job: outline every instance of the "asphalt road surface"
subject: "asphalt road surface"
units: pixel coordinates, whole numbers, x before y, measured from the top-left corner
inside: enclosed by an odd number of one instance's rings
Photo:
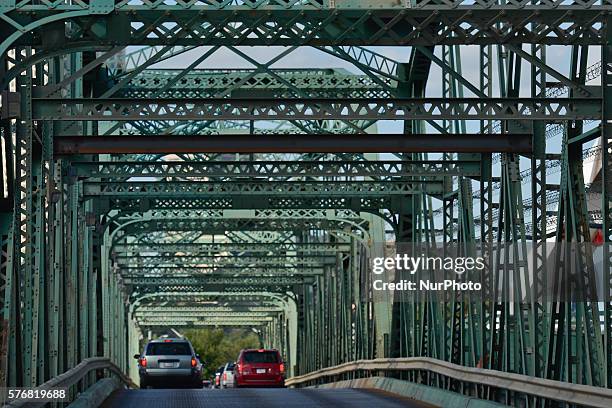
[[[412,400],[381,392],[375,391],[356,389],[242,389],[206,389],[202,390],[178,389],[119,390],[113,393],[101,407],[106,408],[237,408],[241,407],[256,408],[271,408],[280,407],[303,408],[399,408],[421,408],[426,406]]]

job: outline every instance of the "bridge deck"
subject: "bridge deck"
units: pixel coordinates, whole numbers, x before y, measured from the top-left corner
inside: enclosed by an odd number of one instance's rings
[[[347,408],[397,408],[401,407],[408,408],[426,407],[427,406],[412,400],[375,391],[351,389],[242,389],[208,390],[157,389],[155,390],[124,390],[118,391],[111,395],[102,407],[107,408],[197,408],[201,407],[212,408],[235,408],[247,406],[251,408],[273,408],[277,407],[308,408],[326,407]]]

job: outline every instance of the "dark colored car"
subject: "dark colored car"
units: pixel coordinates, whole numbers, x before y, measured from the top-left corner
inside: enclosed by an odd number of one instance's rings
[[[138,360],[140,383],[140,387],[143,388],[169,385],[202,388],[202,381],[201,377],[202,365],[190,342],[185,339],[179,338],[164,338],[149,342],[146,346],[142,354],[138,354],[133,357]]]
[[[234,381],[235,387],[263,386],[274,387],[285,387],[285,366],[278,350],[256,349],[245,349],[241,351],[237,360],[234,372]]]
[[[221,366],[216,370],[213,385],[214,388],[221,388],[222,381],[222,377],[224,370],[225,366]]]

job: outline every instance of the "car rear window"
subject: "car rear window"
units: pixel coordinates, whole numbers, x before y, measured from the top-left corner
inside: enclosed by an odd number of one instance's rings
[[[279,363],[278,353],[274,351],[261,351],[263,352],[255,351],[248,351],[250,352],[245,352],[243,356],[244,362],[249,363]]]
[[[154,356],[157,355],[192,355],[191,350],[188,343],[182,342],[174,342],[170,343],[150,343],[147,347],[146,355]]]

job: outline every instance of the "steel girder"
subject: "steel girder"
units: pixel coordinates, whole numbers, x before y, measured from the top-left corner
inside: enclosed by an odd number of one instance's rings
[[[245,320],[249,318],[267,317],[269,316],[273,317],[279,313],[277,311],[261,312],[244,311],[232,312],[215,311],[181,312],[177,314],[171,311],[167,311],[162,314],[163,319],[184,319],[188,321],[193,319],[215,317],[226,318],[230,319],[235,318],[244,318]],[[146,321],[151,318],[139,311],[133,316],[140,321]],[[153,322],[158,319],[152,318]]]
[[[212,275],[225,276],[272,276],[295,275],[299,274],[304,275],[319,275],[323,273],[324,265],[307,266],[295,265],[250,265],[246,266],[238,265],[223,265],[218,267],[209,265],[203,266],[198,266],[180,265],[179,264],[172,266],[155,265],[153,266],[135,266],[131,265],[123,266],[117,266],[117,271],[125,276],[142,277],[152,276],[151,277],[169,276],[173,275],[177,277],[184,276]]]
[[[111,237],[112,238],[127,227],[142,224],[146,227],[183,222],[217,223],[225,221],[229,223],[241,223],[249,221],[257,222],[267,221],[272,222],[279,219],[291,219],[295,222],[309,222],[328,221],[343,222],[357,227],[366,228],[369,222],[351,210],[323,210],[319,209],[285,210],[199,210],[180,209],[182,210],[158,210],[144,211],[138,214],[120,213],[112,218],[115,229]]]
[[[162,98],[209,98],[231,89],[231,97],[291,97],[296,95],[294,88],[310,97],[362,98],[369,97],[380,98],[390,96],[390,92],[376,83],[369,76],[352,74],[347,71],[334,69],[322,70],[313,69],[309,70],[273,70],[273,74],[251,70],[212,70],[195,69],[181,77],[180,81],[166,89],[166,85],[182,72],[181,70],[171,70],[147,69],[132,78],[115,96],[126,98],[145,98],[153,95]]]
[[[6,5],[1,12],[6,23],[1,34],[5,39],[0,45],[0,54],[4,54],[9,47],[17,45],[52,48],[105,44],[116,45],[242,45],[423,45],[535,43],[548,44],[599,44],[604,38],[602,25],[605,21],[605,12],[612,7],[606,2],[603,6],[585,5],[552,5],[544,2],[533,5],[523,2],[516,8],[490,3],[462,5],[458,2],[434,5],[424,0],[420,6],[407,7],[402,4],[380,6],[374,2],[351,4],[350,8],[324,6],[322,2],[310,2],[304,6],[293,1],[281,5],[265,2],[246,2],[241,7],[224,3],[207,5],[183,3],[175,5],[155,4],[132,5],[128,2],[100,5],[96,2],[58,5],[52,8],[36,5],[28,1]],[[65,31],[64,23],[69,23],[74,29],[69,32]],[[571,26],[571,30],[559,29],[561,23]],[[497,30],[492,21],[508,29]]]
[[[234,306],[205,305],[187,306],[175,306],[173,305],[171,309],[163,306],[141,307],[135,312],[140,314],[145,313],[161,313],[165,312],[174,313],[188,313],[209,312],[214,311],[223,313],[228,312],[283,312],[282,308],[278,306],[250,306],[246,305]]]
[[[334,133],[318,134],[302,133],[300,134],[268,134],[255,137],[250,134],[186,135],[158,135],[154,136],[140,135],[115,135],[102,138],[86,136],[55,136],[54,141],[54,153],[59,156],[63,155],[96,154],[132,154],[136,153],[168,155],[174,153],[178,154],[225,153],[277,153],[291,153],[297,151],[313,154],[333,153],[345,156],[353,154],[361,154],[365,151],[372,153],[440,152],[483,153],[497,152],[514,153],[528,153],[532,151],[531,135],[527,133],[519,134],[507,133],[486,135],[486,138],[479,134],[453,133],[434,134],[428,133],[414,134],[408,137],[402,134],[378,134],[374,136],[363,133]]]
[[[214,319],[210,318],[199,321],[183,321],[178,319],[165,321],[145,321],[139,324],[144,328],[160,328],[177,327],[192,328],[197,327],[220,326],[239,327],[243,326],[248,327],[258,327],[263,324],[268,322],[272,322],[273,318],[259,318],[256,320],[252,318],[242,319]]]
[[[297,193],[295,197],[253,197],[243,200],[227,198],[168,198],[164,199],[148,198],[115,198],[108,200],[96,199],[94,205],[106,211],[110,208],[118,209],[126,212],[145,211],[149,209],[169,210],[180,209],[249,209],[253,208],[264,209],[346,209],[356,211],[365,211],[377,213],[382,209],[386,209],[396,212],[403,208],[403,203],[400,196],[395,197],[374,196],[366,198],[332,197],[301,197]]]
[[[413,194],[443,194],[444,190],[443,183],[439,179],[425,180],[411,184],[395,181],[326,181],[280,182],[255,181],[199,182],[178,181],[174,182],[102,182],[88,181],[84,183],[83,192],[85,198],[96,197],[123,198],[130,198],[137,199],[150,197],[155,198],[210,198],[237,199],[247,196],[251,198],[276,196],[286,198],[316,196],[353,198],[396,196],[403,196]]]
[[[33,119],[61,121],[82,120],[111,121],[184,119],[201,120],[316,120],[335,119],[356,120],[360,119],[383,120],[433,120],[451,117],[461,120],[509,120],[516,119],[545,120],[549,122],[568,120],[601,119],[601,99],[595,97],[587,98],[507,98],[419,98],[315,99],[283,98],[281,102],[277,99],[255,98],[228,99],[220,98],[198,99],[129,99],[119,98],[97,99],[55,99],[51,98],[33,99]]]
[[[191,220],[187,219],[181,220],[156,220],[144,221],[128,225],[122,228],[123,233],[123,237],[148,234],[154,231],[201,231],[202,233],[211,234],[215,233],[222,234],[227,231],[293,231],[320,230],[344,230],[359,229],[358,225],[340,219],[336,220],[316,219],[310,220],[306,219],[302,220],[289,218],[287,219],[280,218],[267,220],[265,219],[248,219]]]
[[[208,223],[215,225],[226,221],[229,225],[235,225],[250,222],[260,225],[264,222],[272,223],[277,220],[293,220],[294,225],[301,223],[308,225],[318,222],[330,222],[343,223],[347,226],[351,225],[355,228],[367,229],[369,222],[362,217],[356,216],[351,210],[337,210],[305,209],[298,210],[287,209],[283,210],[206,210],[198,211],[194,210],[194,215],[182,210],[142,212],[144,215],[116,217],[117,228],[113,231],[113,236],[134,226],[142,225],[146,228],[170,228],[181,223],[192,223],[192,225],[204,225]],[[205,218],[200,218],[197,214],[209,215]],[[273,230],[279,229],[277,224],[269,224],[274,226]]]
[[[203,265],[220,267],[231,264],[237,266],[247,266],[255,264],[258,266],[274,266],[279,265],[296,266],[315,266],[327,264],[336,264],[336,256],[312,256],[308,257],[298,256],[281,256],[271,259],[266,256],[234,256],[230,255],[224,256],[214,256],[210,257],[206,256],[180,255],[151,256],[118,256],[114,258],[118,265],[145,267],[154,266],[170,266],[174,265],[184,267]]]
[[[209,179],[263,178],[268,180],[304,177],[369,177],[382,180],[410,176],[446,176],[462,174],[468,176],[477,176],[480,171],[479,161],[444,161],[440,160],[414,161],[407,164],[400,161],[253,161],[245,162],[227,161],[193,162],[171,161],[141,162],[71,162],[67,169],[67,175],[82,178],[99,178],[104,179],[134,177],[197,177]]]
[[[169,254],[178,252],[196,254],[205,254],[210,256],[221,253],[258,253],[271,254],[278,253],[282,254],[293,253],[299,254],[303,256],[309,256],[331,254],[348,250],[351,244],[339,243],[300,243],[296,242],[274,243],[264,243],[260,242],[246,243],[237,243],[233,242],[221,243],[201,242],[203,243],[179,243],[175,244],[163,243],[145,243],[115,244],[113,247],[113,252],[119,254],[130,252],[142,253],[149,252],[156,252],[162,254]]]
[[[239,276],[229,275],[225,276],[218,274],[208,274],[194,275],[193,273],[189,276],[182,276],[178,277],[171,274],[164,276],[140,276],[126,275],[122,277],[122,282],[126,285],[130,285],[135,286],[138,292],[151,291],[151,289],[144,287],[153,286],[156,292],[162,291],[166,292],[186,290],[189,291],[197,290],[204,291],[231,291],[237,288],[248,289],[252,291],[265,288],[270,292],[284,293],[291,290],[297,285],[313,284],[312,275],[301,273],[290,275],[281,275],[277,274],[269,275],[255,275]]]
[[[272,321],[273,317],[265,315],[258,315],[260,316],[230,317],[223,316],[215,317],[203,317],[199,318],[195,317],[149,317],[142,322],[144,326],[151,324],[156,325],[162,324],[169,325],[179,324],[182,325],[190,325],[193,323],[204,323],[206,322],[210,324],[223,323],[230,323],[236,320],[242,322],[248,322],[255,323],[259,322]]]

